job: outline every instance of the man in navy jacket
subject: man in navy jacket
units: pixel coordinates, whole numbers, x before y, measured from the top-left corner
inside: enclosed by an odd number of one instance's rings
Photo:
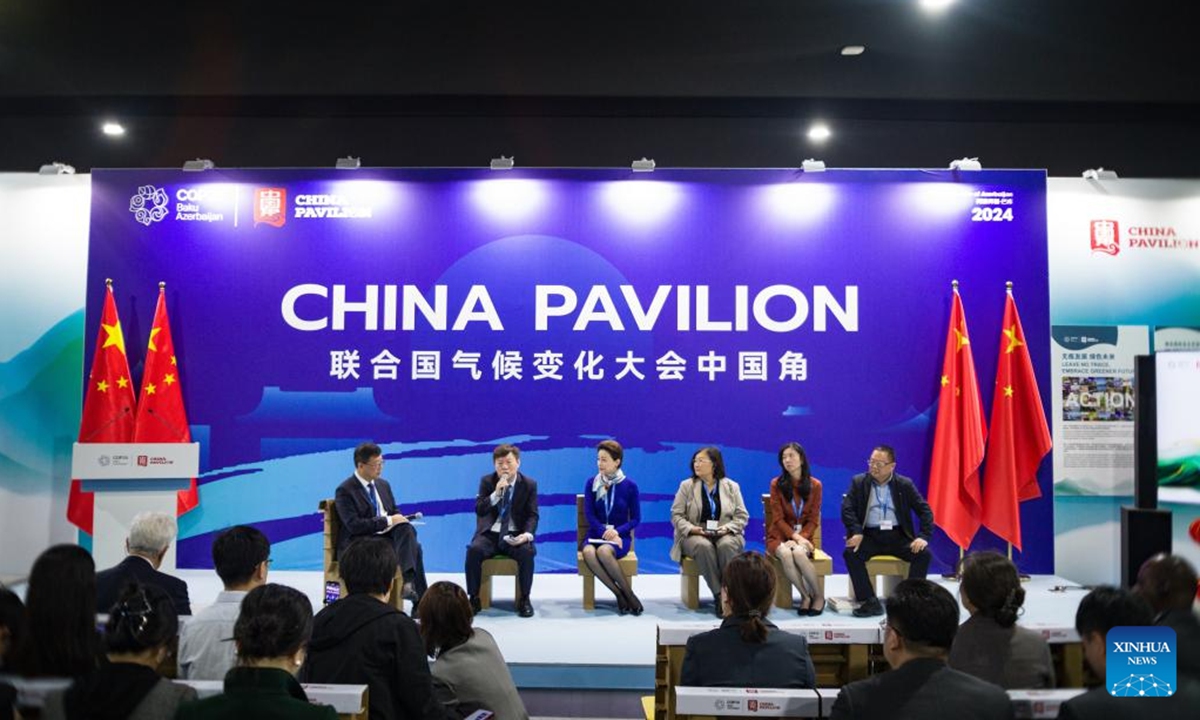
[[[358,538],[380,536],[390,541],[397,557],[404,581],[403,594],[414,601],[414,608],[427,587],[423,563],[423,552],[415,529],[407,517],[399,512],[390,484],[381,477],[384,462],[381,448],[374,443],[364,442],[354,451],[355,473],[340,484],[335,493],[335,502],[339,526],[336,552],[339,560],[352,541]]]
[[[847,537],[844,559],[857,598],[862,603],[853,613],[860,617],[883,615],[883,610],[866,570],[866,561],[878,555],[892,555],[910,563],[909,579],[925,579],[930,560],[928,541],[933,529],[933,515],[930,507],[910,479],[895,473],[895,451],[890,446],[880,445],[873,450],[868,464],[869,472],[853,476],[849,491],[843,498],[842,517]],[[916,512],[920,525],[914,529],[912,516]]]

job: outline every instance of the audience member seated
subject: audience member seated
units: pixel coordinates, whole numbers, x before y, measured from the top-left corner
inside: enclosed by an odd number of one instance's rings
[[[381,536],[355,540],[340,557],[339,572],[350,595],[327,606],[317,614],[306,661],[300,676],[303,682],[354,684],[367,684],[369,688],[369,720],[410,720],[445,717],[443,708],[434,697],[430,672],[422,641],[415,621],[388,604],[390,587],[397,565],[397,558],[391,542]]]
[[[1177,689],[1171,697],[1153,698],[1116,697],[1107,690],[1107,673],[1106,640],[1109,630],[1115,627],[1149,626],[1153,624],[1153,611],[1147,602],[1130,590],[1100,585],[1081,599],[1076,612],[1075,626],[1081,641],[1085,661],[1102,684],[1060,705],[1058,718],[1070,720],[1144,720],[1148,717],[1158,720],[1194,720],[1200,705],[1200,682],[1181,674],[1177,675]]]
[[[822,486],[819,480],[811,476],[809,463],[804,449],[799,443],[789,442],[780,449],[778,458],[782,473],[770,483],[768,502],[772,509],[772,525],[766,529],[766,544],[767,554],[778,558],[787,581],[797,589],[801,597],[797,613],[801,616],[820,616],[825,610],[825,598],[813,562],[815,550],[813,539],[821,521]]]
[[[0,586],[0,676],[14,671],[14,663],[17,647],[23,645],[27,631],[27,623],[24,606],[19,597],[8,589]],[[13,686],[0,680],[0,720],[10,720],[13,716],[16,692]]]
[[[73,678],[89,674],[96,668],[101,657],[100,639],[96,629],[96,574],[92,556],[80,546],[63,544],[50,547],[36,559],[31,570],[25,595],[28,624],[27,641],[18,650],[15,666],[18,674],[28,677],[54,677]]]
[[[176,537],[177,527],[175,518],[165,513],[147,512],[134,517],[125,545],[128,556],[116,566],[99,572],[96,577],[96,612],[104,613],[115,604],[126,586],[132,583],[157,586],[170,597],[177,615],[190,615],[191,611],[186,582],[158,570],[169,547]]]
[[[224,591],[218,594],[214,603],[197,614],[184,625],[180,638],[178,656],[178,676],[182,679],[207,680],[221,680],[236,663],[235,645],[233,639],[234,625],[238,618],[240,606],[247,593],[267,581],[270,545],[265,535],[255,528],[247,526],[235,526],[219,534],[212,544],[212,556],[215,570],[224,584]]]
[[[528,715],[503,657],[492,636],[483,628],[472,628],[473,612],[466,592],[456,584],[442,581],[430,587],[417,609],[426,655],[436,658],[431,668],[436,692],[447,706],[461,714],[482,709],[492,711],[497,719],[528,720]]]
[[[718,448],[709,446],[699,449],[692,458],[692,475],[681,482],[671,507],[671,516],[674,529],[674,540],[670,553],[671,559],[680,563],[685,555],[695,562],[714,598],[716,616],[722,617],[722,604],[719,599],[723,572],[726,564],[745,549],[744,532],[749,516],[738,483],[726,476],[723,459]]]
[[[26,616],[25,606],[17,595],[6,587],[0,586],[0,674],[12,671],[17,647],[22,646],[27,633],[28,622]]]
[[[108,662],[90,674],[78,679],[66,691],[55,691],[48,694],[42,717],[46,720],[104,719],[155,720],[174,717],[180,703],[197,697],[195,689],[174,683],[158,675],[156,670],[167,657],[178,630],[178,620],[173,604],[165,592],[155,586],[134,584],[127,586],[115,605],[109,609],[109,618],[104,631],[104,645]]]
[[[617,441],[609,439],[601,442],[597,447],[597,474],[584,482],[583,504],[589,527],[588,536],[581,541],[580,550],[589,569],[616,597],[619,614],[642,615],[642,604],[626,581],[618,560],[628,554],[632,541],[631,533],[640,522],[639,495],[637,485],[623,474],[623,449]],[[613,544],[595,544],[588,541],[600,539]]]
[[[1038,633],[1014,624],[1021,613],[1025,595],[1017,569],[1010,560],[996,552],[979,552],[967,556],[962,563],[960,590],[961,602],[972,616],[958,628],[947,664],[951,667],[1007,689],[1029,689],[1052,688],[1055,684],[1054,671],[1048,644]]]
[[[295,675],[303,664],[307,645],[313,629],[312,607],[307,597],[298,590],[278,584],[268,584],[259,586],[245,594],[233,631],[238,663],[224,675],[224,693],[182,706],[176,720],[225,720],[243,718],[258,720],[334,720],[338,716],[332,707],[310,703]]]
[[[687,642],[680,683],[685,686],[711,686],[769,688],[810,688],[815,686],[816,676],[806,639],[802,636],[781,631],[766,618],[773,602],[777,579],[773,566],[766,556],[757,552],[746,552],[730,560],[724,570],[720,600],[726,617],[718,629],[692,636]]]
[[[1186,559],[1178,556],[1159,554],[1147,560],[1140,569],[1134,590],[1146,600],[1155,614],[1154,624],[1174,628],[1177,639],[1177,671],[1179,675],[1186,675],[1200,681],[1200,620],[1193,609],[1198,583],[1197,572]]]
[[[899,583],[887,601],[882,643],[883,653],[892,670],[843,686],[834,703],[830,717],[836,720],[925,720],[930,718],[967,719],[1012,719],[1014,714],[1010,698],[1000,687],[948,667],[946,658],[958,629],[959,605],[946,588],[924,579],[906,579]]]
[[[886,445],[879,445],[873,449],[868,462],[868,472],[853,476],[848,493],[843,497],[842,518],[847,537],[843,557],[856,597],[862,604],[852,612],[857,617],[882,615],[884,611],[866,570],[866,561],[880,555],[892,555],[909,563],[909,579],[925,579],[931,557],[927,543],[933,531],[934,519],[930,506],[920,494],[912,480],[895,472],[896,460],[894,449]],[[912,516],[915,511],[921,524],[914,529]]]

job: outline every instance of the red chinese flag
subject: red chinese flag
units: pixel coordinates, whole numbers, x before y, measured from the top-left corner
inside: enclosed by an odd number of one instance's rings
[[[122,332],[110,280],[107,287],[92,365],[84,390],[84,401],[78,441],[82,443],[123,443],[132,441],[135,419],[135,400]],[[88,534],[93,532],[94,495],[83,491],[81,481],[73,478],[68,492],[67,519]]]
[[[183,401],[178,366],[166,309],[165,290],[161,285],[148,345],[133,440],[140,443],[191,443],[191,436]],[[177,498],[177,514],[181,515],[196,507],[199,502],[196,479],[192,478],[188,489],[179,491]]]
[[[929,484],[929,498],[935,521],[960,548],[966,549],[980,526],[981,502],[979,467],[983,458],[987,433],[961,298],[955,288],[941,377],[937,417]]]
[[[992,433],[988,441],[988,460],[983,495],[982,522],[987,528],[1021,550],[1021,535],[1018,502],[1042,496],[1037,481],[1037,471],[1043,457],[1050,451],[1052,444],[1031,360],[1015,302],[1010,291],[1006,301],[991,417]]]

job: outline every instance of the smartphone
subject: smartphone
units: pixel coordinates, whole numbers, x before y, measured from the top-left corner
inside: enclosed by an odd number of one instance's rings
[[[490,720],[495,717],[494,713],[487,710],[479,710],[465,717],[464,720]]]
[[[335,581],[327,581],[325,585],[324,604],[328,605],[340,599],[341,591],[340,584]]]

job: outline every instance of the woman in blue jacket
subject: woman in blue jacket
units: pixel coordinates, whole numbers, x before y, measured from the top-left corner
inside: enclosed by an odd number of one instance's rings
[[[583,503],[589,527],[588,535],[581,541],[580,548],[585,562],[591,571],[616,597],[619,614],[642,614],[643,606],[626,581],[617,561],[631,550],[633,529],[641,522],[637,485],[622,472],[623,449],[616,440],[601,441],[597,447],[597,474],[585,482]]]

